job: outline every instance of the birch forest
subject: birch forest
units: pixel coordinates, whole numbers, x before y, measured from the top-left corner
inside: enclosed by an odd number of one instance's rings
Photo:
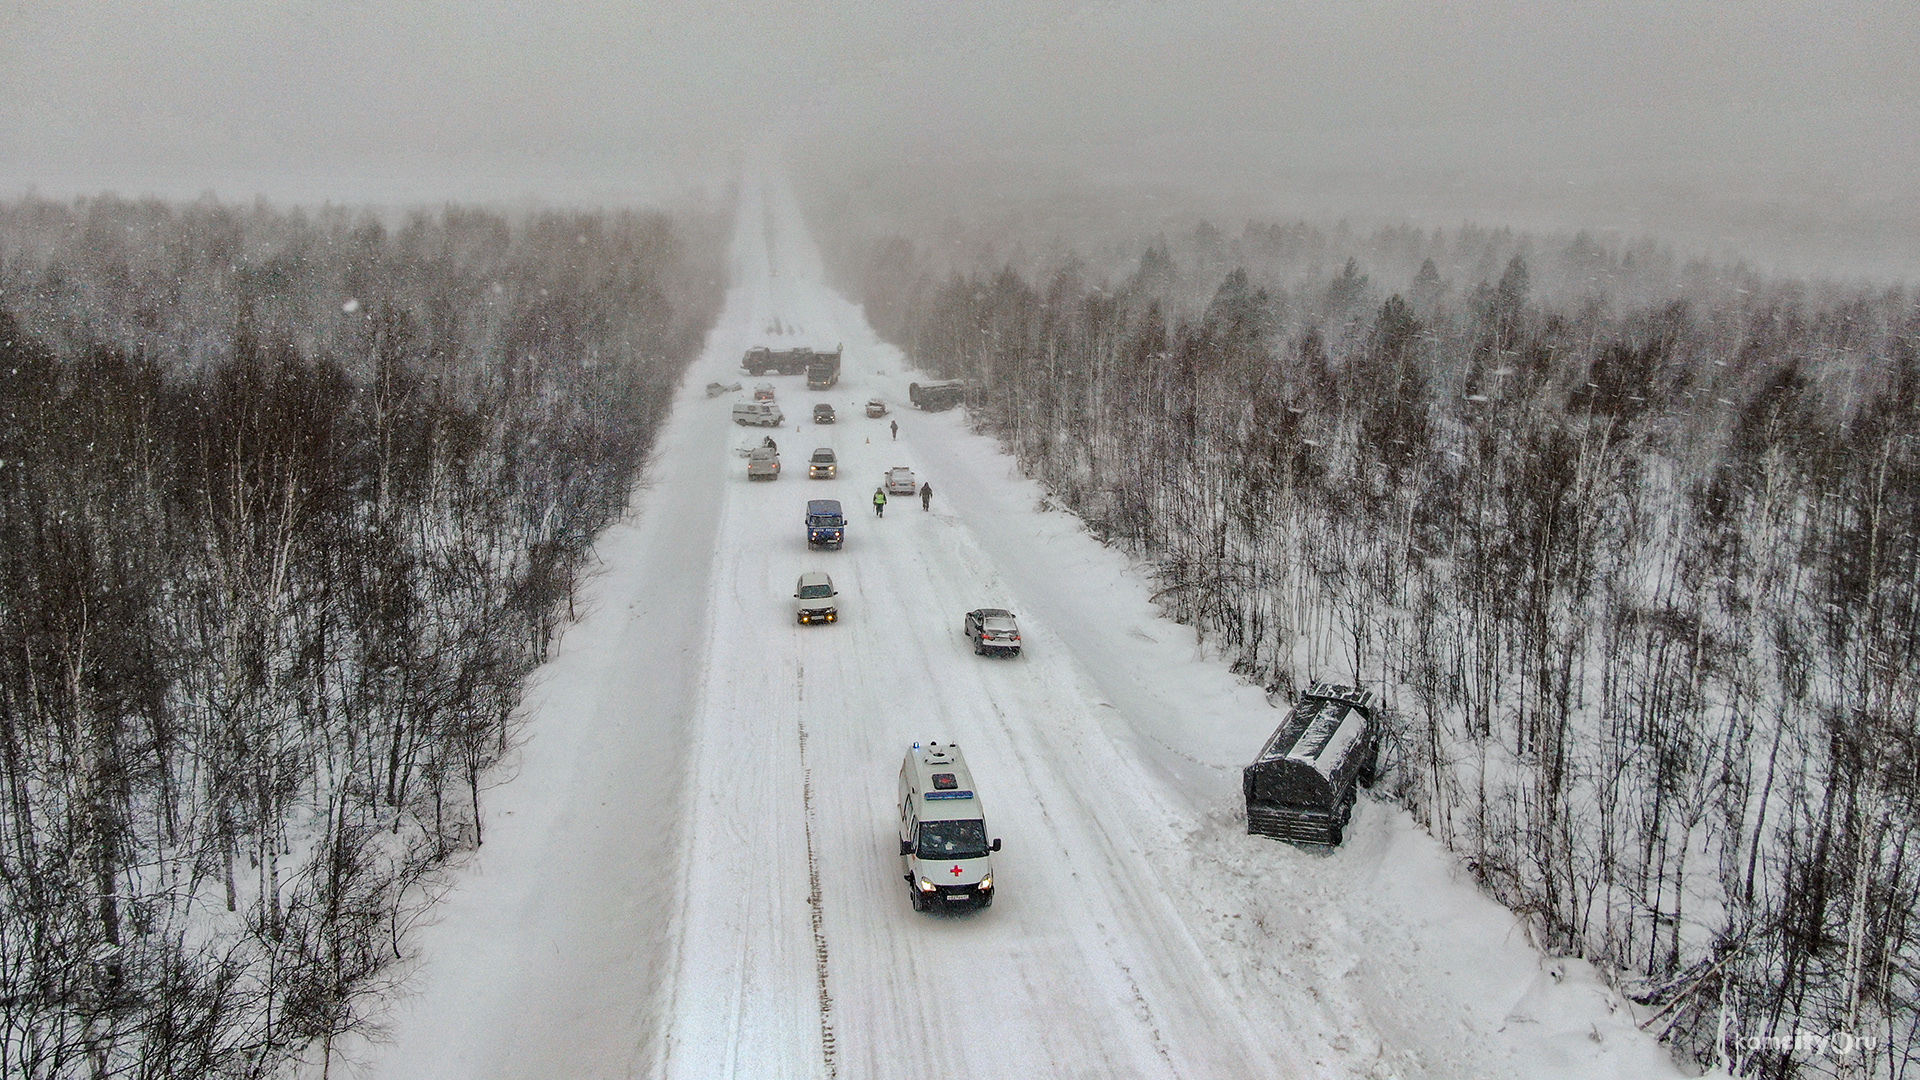
[[[1128,548],[1156,572],[1166,612],[1197,627],[1235,670],[1285,698],[1310,679],[1358,680],[1385,693],[1392,725],[1390,789],[1549,950],[1592,959],[1643,1007],[1644,1026],[1700,1062],[1753,1078],[1815,1075],[1842,1064],[1781,1049],[1800,1030],[1847,1032],[1866,1050],[1843,1065],[1879,1077],[1920,1077],[1920,655],[1920,298],[1911,289],[1793,279],[1679,257],[1659,245],[1475,228],[1378,230],[1255,221],[1235,235],[1205,223],[1167,235],[1036,246],[1043,232],[996,220],[844,236],[834,257],[843,286],[924,374],[968,381],[971,423],[997,436],[1096,537]]]
[[[441,211],[384,217],[355,209],[29,198],[0,203],[0,1075],[14,1078],[268,1076],[296,1052],[331,1064],[331,1040],[365,1022],[437,865],[479,843],[489,768],[512,750],[518,685],[562,630],[593,532],[619,515],[681,373],[719,307],[723,222],[702,214]]]

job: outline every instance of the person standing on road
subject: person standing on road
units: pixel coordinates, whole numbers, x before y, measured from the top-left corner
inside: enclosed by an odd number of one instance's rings
[[[930,502],[932,495],[932,489],[929,483],[923,483],[920,489],[919,494],[924,512],[930,509]]]
[[[887,502],[887,497],[884,487],[877,487],[874,493],[872,500],[876,517],[884,517],[884,509]]]
[[[897,441],[898,425],[897,421],[890,421],[890,426],[892,438]]]

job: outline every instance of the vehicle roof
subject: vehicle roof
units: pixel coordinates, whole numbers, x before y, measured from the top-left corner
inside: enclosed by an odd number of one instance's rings
[[[993,618],[997,617],[1012,618],[1013,614],[1009,610],[1000,608],[980,608],[971,613],[977,615],[983,618]]]
[[[815,449],[812,453],[812,458],[816,460],[826,460],[835,458],[835,453],[833,449],[829,447],[821,447]]]
[[[1256,766],[1285,759],[1305,765],[1330,777],[1364,737],[1371,718],[1368,708],[1360,703],[1373,701],[1371,692],[1348,687],[1314,684],[1272,735],[1255,761]]]
[[[797,588],[809,585],[818,585],[822,584],[831,585],[831,580],[828,573],[820,571],[810,571],[801,573],[798,579]]]
[[[829,499],[816,499],[807,501],[807,515],[828,514],[841,514],[841,506],[839,500]]]
[[[904,466],[900,466],[889,469],[888,475],[905,472],[910,474],[912,470],[908,467]]]
[[[983,614],[981,617],[983,623],[1014,625],[1015,619],[1010,613],[1003,613],[996,614]]]
[[[916,816],[921,820],[960,820],[982,818],[981,802],[958,744],[915,743],[908,753],[913,763],[916,790],[920,793]],[[933,777],[934,773],[953,774],[956,786],[946,790],[937,789]]]

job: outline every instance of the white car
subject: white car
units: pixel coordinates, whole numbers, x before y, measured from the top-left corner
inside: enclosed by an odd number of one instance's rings
[[[780,476],[781,463],[776,449],[764,446],[755,448],[750,452],[747,473],[749,480],[775,480]]]
[[[911,469],[906,467],[894,467],[885,474],[885,490],[888,495],[915,495],[918,490],[916,479]]]
[[[828,573],[815,571],[801,574],[796,584],[795,601],[795,610],[798,622],[803,625],[822,622],[831,623],[837,621],[836,591]]]

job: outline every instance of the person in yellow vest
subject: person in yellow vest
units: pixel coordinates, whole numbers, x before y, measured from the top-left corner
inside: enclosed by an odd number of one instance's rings
[[[883,517],[885,506],[888,500],[884,487],[877,487],[874,493],[872,500],[876,517]]]

